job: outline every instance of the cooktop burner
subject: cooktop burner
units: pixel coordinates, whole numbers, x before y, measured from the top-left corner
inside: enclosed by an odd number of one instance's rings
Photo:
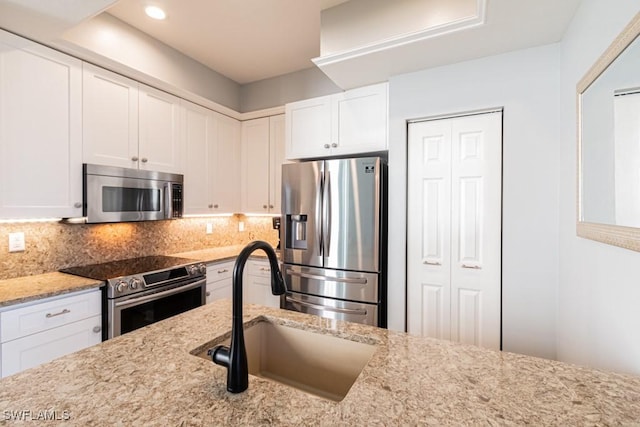
[[[103,263],[66,268],[59,271],[61,272],[103,281],[121,277],[168,269],[179,266],[196,263],[197,261],[192,259],[168,256],[158,255],[114,261]]]

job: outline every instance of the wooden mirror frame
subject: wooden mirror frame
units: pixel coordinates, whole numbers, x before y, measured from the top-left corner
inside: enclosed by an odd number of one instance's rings
[[[578,163],[577,190],[577,236],[636,251],[640,251],[640,228],[588,222],[582,221],[582,151],[582,116],[581,97],[584,93],[596,80],[640,34],[640,13],[638,13],[578,83],[576,100],[577,104],[577,159]]]

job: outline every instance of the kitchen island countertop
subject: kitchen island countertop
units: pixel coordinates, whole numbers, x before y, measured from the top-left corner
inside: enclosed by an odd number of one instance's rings
[[[340,402],[329,401],[268,380],[251,376],[248,391],[234,395],[226,392],[226,369],[189,353],[215,338],[229,333],[231,322],[231,301],[221,300],[135,331],[0,381],[0,410],[5,421],[21,411],[29,411],[29,417],[44,413],[61,418],[64,425],[151,425],[174,426],[227,425],[412,425],[420,424],[493,425],[571,425],[640,424],[640,377],[593,370],[564,363],[415,336],[357,324],[334,321],[300,313],[252,305],[245,305],[245,322],[268,321],[363,342],[377,342],[377,349],[345,398]]]

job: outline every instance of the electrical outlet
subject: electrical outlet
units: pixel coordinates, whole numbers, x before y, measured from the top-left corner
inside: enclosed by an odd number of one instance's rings
[[[213,223],[207,223],[206,226],[206,234],[212,234],[213,232]]]
[[[25,250],[25,237],[24,232],[18,232],[14,233],[9,233],[9,252],[19,252]]]
[[[238,230],[239,232],[243,232],[245,229],[245,223],[242,221],[241,220],[238,224]]]

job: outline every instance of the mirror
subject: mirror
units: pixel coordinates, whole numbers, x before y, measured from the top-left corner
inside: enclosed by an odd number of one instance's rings
[[[577,232],[579,236],[635,250],[640,252],[640,36],[640,14],[638,14],[618,37],[579,83],[577,87],[578,105],[578,213]]]

